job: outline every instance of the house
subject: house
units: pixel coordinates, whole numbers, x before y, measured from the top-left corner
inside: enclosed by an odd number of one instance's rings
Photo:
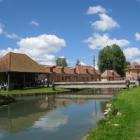
[[[75,67],[76,70],[76,74],[77,72],[79,79],[78,77],[78,81],[95,81],[100,80],[100,75],[99,71],[97,71],[94,67],[90,66],[84,66],[80,65]]]
[[[125,70],[126,79],[132,80],[136,80],[139,76],[140,78],[140,64],[139,64],[135,62],[127,66],[127,68]]]
[[[9,53],[4,56],[0,59],[0,84],[6,84],[8,89],[8,90],[22,88],[26,87],[30,87],[35,86],[33,85],[37,82],[39,74],[48,74],[43,66],[38,64],[38,63],[33,60],[28,56],[24,54],[16,53],[9,52]]]
[[[99,81],[101,80],[101,73],[97,70],[95,68],[95,72],[96,80]]]
[[[116,71],[112,70],[107,70],[101,74],[101,80],[104,81],[110,81],[117,80],[121,80],[121,77]]]
[[[86,66],[78,65],[75,67],[75,71],[77,75],[77,79],[76,77],[77,80],[75,80],[80,82],[83,81],[89,81],[90,80],[89,77],[90,77],[88,73],[86,68],[84,67]]]
[[[64,66],[63,71],[62,81],[67,82],[73,82],[77,80],[77,74],[75,72],[75,68],[65,67]]]
[[[46,72],[49,73],[49,81],[55,80],[55,82],[71,82],[74,81],[72,82],[80,81],[78,82],[87,81],[95,81],[100,79],[100,73],[92,67],[90,66],[86,66],[78,65],[80,66],[73,67],[69,67],[53,66],[45,66]],[[42,77],[42,79],[45,79],[45,77]]]

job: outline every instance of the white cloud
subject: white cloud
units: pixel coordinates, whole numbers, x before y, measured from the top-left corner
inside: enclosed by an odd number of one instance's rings
[[[53,131],[57,130],[57,128],[63,125],[67,124],[68,120],[68,117],[60,112],[58,111],[54,111],[56,112],[51,112],[49,113],[38,121],[37,120],[33,126],[33,128],[37,128],[42,129],[45,131],[47,130],[48,131]]]
[[[140,49],[136,48],[126,48],[125,50],[124,48],[124,53],[127,59],[131,60],[132,58],[133,60],[136,59],[138,57],[140,57]]]
[[[36,54],[37,53],[38,54],[39,52],[44,53],[45,51],[45,54],[57,52],[63,47],[66,45],[65,42],[65,40],[57,37],[56,35],[49,35],[45,34],[41,35],[34,37],[25,38],[20,40],[17,44],[23,49],[35,49],[30,51],[34,51],[37,50]]]
[[[3,32],[3,30],[0,26],[0,36]]]
[[[57,58],[65,58],[65,56],[60,56]]]
[[[20,38],[17,34],[13,33],[11,33],[3,32],[3,35],[8,38],[11,39],[20,39]]]
[[[39,22],[38,22],[34,20],[30,21],[29,25],[30,24],[37,27],[40,25]]]
[[[100,20],[96,21],[92,23],[92,27],[93,27],[97,30],[103,31],[110,30],[116,27],[119,27],[119,24],[111,17],[106,14],[99,14]]]
[[[131,62],[135,62],[140,64],[140,58],[136,58],[136,59],[131,60]]]
[[[119,39],[113,38],[112,40],[108,34],[99,35],[101,34],[95,33],[94,32],[93,36],[89,37],[85,42],[89,44],[87,45],[92,49],[101,49],[106,46],[109,45],[109,46],[115,44],[119,45],[120,47],[124,47],[129,45],[130,43],[128,40],[124,39]]]
[[[118,21],[116,21],[111,17],[107,15],[107,10],[101,6],[99,5],[97,6],[89,7],[87,11],[87,14],[98,14],[100,19],[101,20],[98,20],[94,22],[91,23],[91,26],[95,28],[96,30],[103,31],[110,30],[112,29],[121,26],[116,22]]]
[[[6,37],[6,38],[13,39],[19,39],[20,38],[17,34],[13,33],[10,33],[4,30],[4,25],[2,24],[0,24],[0,35],[2,35]]]
[[[20,53],[24,53],[28,55],[38,62],[42,64],[47,64],[52,65],[50,64],[55,64],[55,56],[52,54],[59,51],[64,47],[66,46],[65,40],[60,38],[55,35],[50,35],[45,34],[34,37],[30,37],[21,39],[17,44],[19,45],[19,48],[13,48],[15,49],[9,48],[5,50],[0,50],[0,54],[1,56],[5,54],[10,51],[13,52]]]
[[[4,25],[0,24],[0,35],[4,34],[3,33],[3,26]]]
[[[93,6],[88,8],[87,14],[95,14],[102,13],[106,13],[106,9],[99,5],[97,6]]]
[[[139,41],[140,39],[140,33],[137,32],[135,35],[136,40]]]
[[[86,66],[87,64],[82,61],[80,61],[80,65]]]

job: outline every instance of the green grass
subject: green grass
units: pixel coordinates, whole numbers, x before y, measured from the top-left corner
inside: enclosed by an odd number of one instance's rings
[[[46,87],[42,88],[38,88],[28,89],[18,90],[4,91],[0,91],[0,94],[10,94],[8,95],[13,94],[28,94],[39,93],[37,94],[42,93],[51,93],[55,92],[60,93],[65,91],[65,90],[61,88],[57,88],[56,86],[56,90],[52,90],[51,86],[50,88],[44,88]]]
[[[97,126],[98,127],[90,132],[88,137],[87,140],[140,140],[140,87],[136,87],[138,88],[134,88],[127,91],[122,91],[118,94],[119,95],[112,100],[112,105],[111,110],[112,110],[109,114],[105,119],[98,122]],[[117,111],[122,113],[123,114],[119,116],[114,113],[114,110],[118,110]],[[118,126],[114,126],[114,124],[118,124]]]

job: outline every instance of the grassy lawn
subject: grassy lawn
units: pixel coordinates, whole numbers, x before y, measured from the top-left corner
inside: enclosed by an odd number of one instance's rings
[[[140,87],[136,87],[138,88],[134,88],[127,91],[121,91],[116,98],[112,100],[112,103],[111,110],[107,117],[103,120],[99,121],[98,125],[97,123],[97,128],[91,131],[87,139],[88,140],[140,140]],[[118,112],[120,113],[117,113]]]
[[[54,92],[51,87],[49,88],[47,88],[43,87],[45,88],[40,88],[28,89],[18,90],[4,91],[0,91],[0,94],[26,94],[39,93],[37,94],[42,93],[47,93],[60,92],[60,93],[66,90],[59,88],[56,87],[56,89]]]

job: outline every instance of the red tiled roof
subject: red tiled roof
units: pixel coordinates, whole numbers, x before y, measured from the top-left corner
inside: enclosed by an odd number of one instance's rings
[[[64,67],[63,71],[64,71],[65,74],[74,74],[75,72],[74,68]]]
[[[77,74],[87,74],[87,69],[84,68],[84,66],[76,66],[75,69]]]
[[[101,73],[97,70],[95,70],[95,71],[97,75],[101,75]]]
[[[63,72],[63,67],[55,66],[57,67],[53,67],[53,72],[58,74],[62,74]]]
[[[52,73],[53,66],[47,65],[43,65],[45,68],[46,73]]]
[[[102,73],[101,77],[105,78],[108,77],[112,77],[110,78],[117,77],[121,77],[116,71],[112,70],[107,70],[103,73]]]

